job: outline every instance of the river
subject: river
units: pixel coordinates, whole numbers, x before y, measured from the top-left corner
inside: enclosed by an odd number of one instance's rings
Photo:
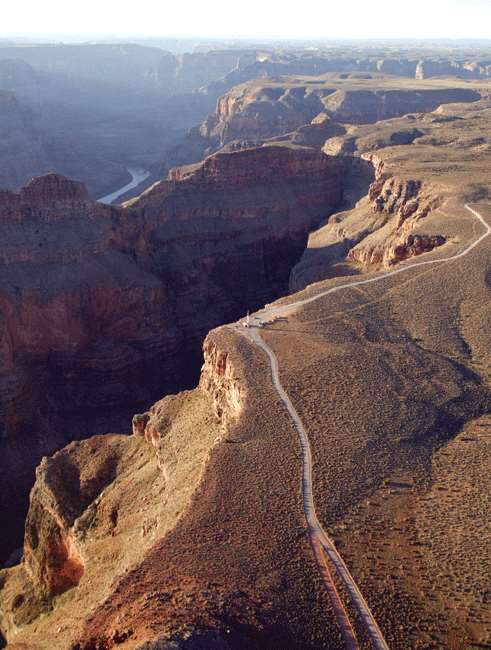
[[[150,176],[150,172],[140,168],[127,168],[127,171],[131,174],[132,180],[124,186],[105,196],[97,200],[99,203],[110,204],[114,203],[118,198],[136,187]]]

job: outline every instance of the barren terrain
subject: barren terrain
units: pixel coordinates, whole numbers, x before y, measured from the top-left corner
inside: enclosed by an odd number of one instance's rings
[[[336,122],[341,128],[313,146],[294,142],[302,121],[267,141],[240,144],[174,173],[118,212],[101,207],[100,222],[117,223],[131,215],[147,229],[145,242],[130,228],[121,232],[134,238],[134,256],[147,272],[180,271],[184,299],[178,323],[200,302],[192,287],[205,287],[215,268],[236,273],[232,244],[224,261],[214,225],[217,218],[267,226],[267,240],[277,243],[274,232],[279,223],[299,251],[295,222],[303,215],[305,229],[313,228],[306,250],[290,275],[291,292],[273,304],[286,310],[281,319],[265,318],[268,311],[250,315],[268,321],[257,331],[278,360],[280,380],[306,430],[313,456],[312,491],[319,522],[336,544],[392,650],[488,647],[491,642],[489,610],[489,470],[491,310],[491,240],[482,222],[464,206],[468,204],[491,226],[491,141],[488,81],[398,79],[350,79],[351,92],[406,92],[444,92],[456,87],[458,103],[424,106],[372,124],[354,124],[330,115],[329,98],[302,126]],[[198,387],[161,400],[133,418],[133,434],[100,436],[71,444],[41,463],[31,495],[21,564],[0,571],[0,627],[12,650],[104,650],[115,647],[138,650],[181,647],[337,649],[345,645],[312,550],[302,500],[302,458],[296,427],[272,383],[270,360],[244,333],[243,320],[211,330],[204,343],[204,362]],[[374,648],[343,584],[333,577],[362,649]],[[186,281],[183,255],[191,241],[202,266]],[[260,276],[286,279],[287,259],[277,275],[268,275],[268,256],[257,254]],[[274,107],[298,81],[268,80],[283,93],[267,103]],[[248,240],[243,230],[229,233],[252,252],[266,245]],[[290,310],[287,305],[318,296]],[[331,75],[328,84],[346,84]],[[347,282],[373,280],[347,288]],[[296,210],[285,208],[295,198]],[[327,77],[315,81],[324,88]]]

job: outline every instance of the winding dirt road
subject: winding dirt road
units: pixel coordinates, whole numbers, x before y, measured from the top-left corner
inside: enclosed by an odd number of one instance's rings
[[[452,256],[413,263],[403,263],[399,268],[368,279],[350,282],[333,287],[312,297],[292,302],[285,305],[267,307],[253,316],[247,329],[240,325],[233,325],[234,329],[246,337],[269,357],[274,388],[288,411],[298,432],[302,455],[302,487],[303,507],[314,555],[339,623],[345,644],[348,650],[355,650],[358,645],[349,617],[330,575],[322,550],[329,559],[336,572],[348,591],[352,601],[359,613],[375,650],[388,650],[388,646],[373,614],[345,563],[317,518],[313,496],[312,455],[309,438],[302,421],[281,383],[277,357],[261,336],[259,327],[260,321],[285,316],[300,307],[315,301],[327,295],[349,288],[381,281],[385,279],[420,267],[451,262],[467,255],[486,238],[491,234],[491,228],[482,216],[477,211],[466,204],[466,209],[485,226],[485,232],[462,251]]]

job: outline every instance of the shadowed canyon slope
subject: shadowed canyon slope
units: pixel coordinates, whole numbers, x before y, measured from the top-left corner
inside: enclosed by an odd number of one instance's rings
[[[148,168],[160,161],[163,151],[187,129],[204,118],[213,109],[216,96],[197,92],[199,88],[254,59],[256,52],[225,51],[191,54],[176,56],[159,48],[128,44],[108,45],[87,44],[83,45],[59,45],[0,47],[0,89],[14,94],[22,112],[22,121],[6,123],[2,112],[2,158],[0,166],[0,187],[18,188],[35,175],[55,171],[86,182],[92,196],[99,197],[128,181],[127,167],[138,166]],[[7,136],[8,149],[3,146],[4,132]]]
[[[1,402],[2,424],[2,513],[18,512],[3,541],[6,546],[18,537],[32,472],[42,455],[59,448],[63,442],[116,426],[125,428],[132,413],[163,394],[191,386],[197,380],[202,339],[212,327],[239,316],[286,291],[291,265],[300,258],[310,230],[335,209],[341,198],[344,161],[332,159],[319,152],[273,147],[211,157],[192,171],[157,184],[124,210],[91,203],[83,186],[56,175],[41,176],[18,193],[0,192],[0,223],[3,245],[1,257],[2,346]]]
[[[359,119],[359,96],[352,106],[349,92],[292,92],[271,80],[250,103],[267,103],[268,127],[247,115],[246,101],[237,109],[220,100],[224,150],[179,169],[118,209],[91,202],[84,186],[54,173],[34,180],[19,192],[0,192],[2,337],[1,345],[2,513],[18,507],[41,456],[57,451],[39,464],[29,504],[21,564],[0,572],[0,627],[13,650],[51,650],[54,632],[60,648],[74,650],[285,647],[342,649],[343,641],[314,560],[304,521],[300,486],[301,466],[296,429],[271,385],[271,369],[265,354],[228,323],[282,295],[281,305],[354,281],[381,277],[379,281],[330,293],[265,326],[260,333],[277,356],[282,382],[309,433],[314,457],[314,496],[320,520],[334,539],[393,649],[447,647],[459,650],[487,642],[491,629],[485,598],[486,532],[482,514],[489,491],[491,236],[459,258],[486,228],[463,205],[467,201],[490,223],[491,108],[475,87],[446,89],[440,80],[404,118],[399,94],[383,115],[397,117],[372,124],[351,124]],[[136,412],[132,435],[98,435],[57,448],[76,438],[118,429]],[[382,277],[389,270],[409,267],[416,257],[425,261],[450,260]],[[20,520],[10,520],[10,549],[19,538]],[[370,647],[359,620],[352,616],[362,649]],[[367,110],[371,120],[381,116],[371,110],[381,97],[374,88]],[[272,134],[270,114],[285,116],[285,124]],[[204,364],[197,374],[203,337],[215,326],[203,342]]]

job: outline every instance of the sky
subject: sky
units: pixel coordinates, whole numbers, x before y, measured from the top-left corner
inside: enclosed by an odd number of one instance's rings
[[[314,39],[349,38],[491,38],[491,0],[204,0],[76,0],[1,0],[0,36],[23,35],[161,36],[171,37],[262,38]]]

